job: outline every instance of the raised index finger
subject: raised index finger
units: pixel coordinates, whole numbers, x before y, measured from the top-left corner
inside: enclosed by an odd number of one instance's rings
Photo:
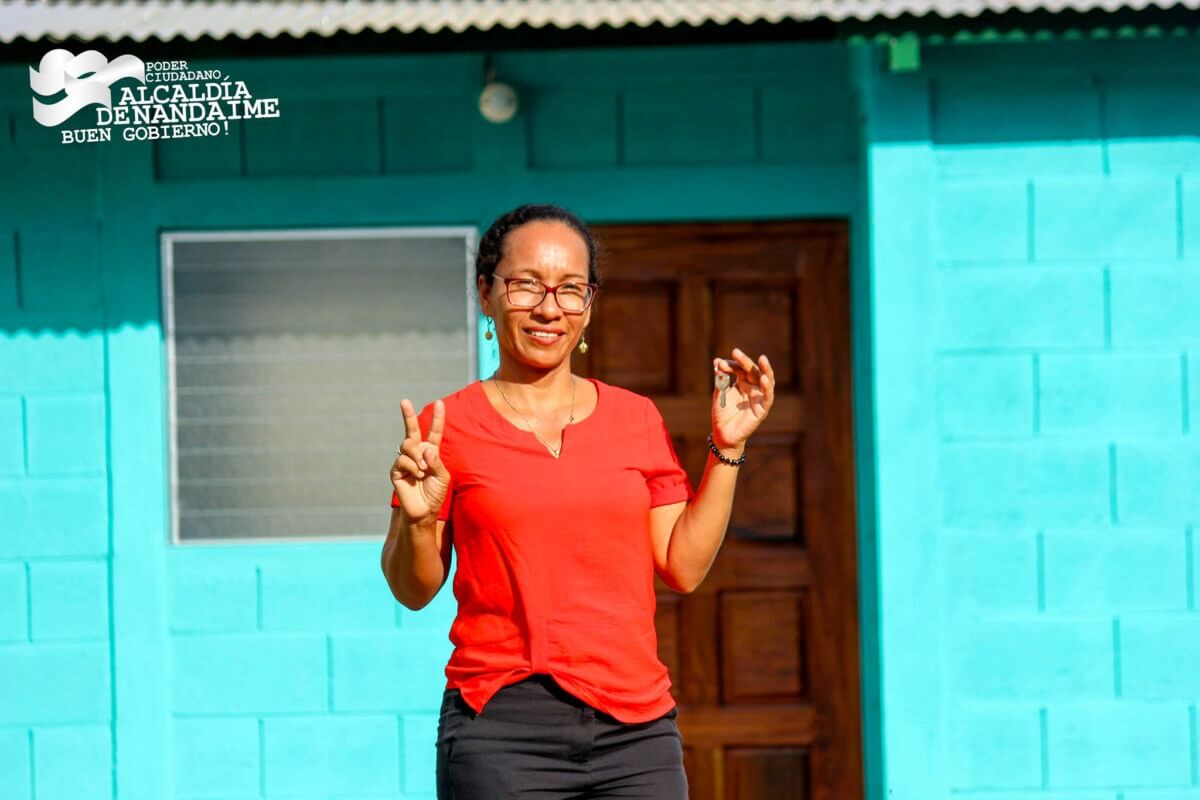
[[[445,421],[445,407],[442,400],[437,400],[434,404],[432,419],[427,439],[428,442],[436,446],[440,445]]]
[[[421,434],[418,419],[413,404],[406,398],[401,400],[401,408],[405,422],[406,438],[414,439],[417,443],[421,441]]]

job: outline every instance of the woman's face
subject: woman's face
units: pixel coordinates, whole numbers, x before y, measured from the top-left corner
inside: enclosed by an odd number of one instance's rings
[[[583,239],[571,226],[555,221],[537,220],[522,225],[508,233],[503,254],[490,287],[483,277],[478,283],[482,310],[494,320],[501,358],[514,358],[525,365],[540,369],[552,369],[567,359],[590,319],[590,307],[582,313],[565,313],[549,291],[534,308],[515,307],[509,303],[502,278],[523,277],[533,278],[552,287],[565,283],[588,283],[588,249]]]

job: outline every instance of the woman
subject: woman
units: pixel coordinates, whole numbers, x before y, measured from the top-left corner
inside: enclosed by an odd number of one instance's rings
[[[694,491],[672,448],[663,420],[649,398],[570,372],[571,350],[586,351],[585,336],[599,279],[596,244],[584,222],[556,205],[521,206],[496,220],[481,240],[476,260],[477,292],[501,358],[497,372],[425,407],[419,416],[409,399],[401,402],[407,432],[391,470],[393,516],[382,554],[383,570],[396,599],[412,610],[423,608],[441,588],[449,572],[452,542],[459,559],[453,589],[459,604],[437,736],[437,792],[441,800],[494,800],[512,797],[637,797],[670,800],[687,798],[682,749],[667,669],[656,656],[654,574],[679,593],[695,590],[710,569],[725,533],[745,443],[773,405],[774,374],[765,355],[755,362],[735,348],[731,360],[714,358],[715,387],[728,376],[728,389],[713,392],[711,451],[700,486]]]

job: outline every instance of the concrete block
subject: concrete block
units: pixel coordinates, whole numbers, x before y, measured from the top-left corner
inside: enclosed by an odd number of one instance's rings
[[[0,478],[23,475],[26,471],[25,428],[22,396],[17,395],[0,396]]]
[[[1028,186],[1023,179],[957,179],[947,178],[937,183],[933,220],[934,234],[934,255],[939,261],[962,262],[997,260],[1027,261],[1030,252],[1029,227]]]
[[[1200,493],[1195,490],[1200,484],[1200,447],[1180,439],[1164,440],[1138,440],[1118,442],[1116,446],[1116,480],[1118,517],[1122,523],[1152,522],[1185,524],[1200,517]]]
[[[988,700],[1026,700],[1044,702],[1066,699],[1110,698],[1114,687],[1111,621],[1029,619],[985,620],[960,623],[949,633],[947,659],[950,663],[953,690],[957,696]]]
[[[30,583],[32,603],[32,637],[35,642],[56,639],[101,639],[107,641],[110,635],[109,618],[108,564],[103,561],[34,563],[30,565]]]
[[[389,630],[395,627],[394,606],[396,602],[379,569],[378,557],[365,559],[354,553],[329,553],[318,559],[282,556],[261,560],[264,628],[270,630]]]
[[[28,731],[22,727],[0,729],[0,797],[9,798],[13,800],[33,800],[33,791],[30,766],[31,761]]]
[[[238,551],[230,553],[203,549],[177,549],[169,555],[170,587],[169,609],[171,630],[177,632],[255,631],[258,627],[258,592],[255,560]]]
[[[1102,274],[1100,268],[1065,271],[1024,268],[980,268],[967,270],[939,270],[935,278],[937,344],[942,348],[1054,348],[1100,346],[1104,344],[1104,295]]]
[[[1040,442],[1035,444],[945,444],[940,449],[940,468],[943,516],[946,523],[963,525],[985,523],[1052,524],[1057,522],[1084,523],[1108,522],[1110,514],[1108,450],[1103,445],[1068,442]]]
[[[0,725],[42,725],[99,722],[111,720],[111,680],[109,666],[109,648],[106,642],[77,644],[12,644],[0,646],[0,686],[5,687],[5,702],[0,704]]]
[[[26,401],[29,472],[36,475],[79,474],[104,476],[108,463],[106,409],[104,397],[99,395],[59,396],[28,395]]]
[[[1123,433],[1162,434],[1182,432],[1181,362],[1177,352],[1154,354],[1047,354],[1040,357],[1040,412],[1041,430],[1045,433],[1091,433],[1106,435]]]
[[[23,562],[0,563],[0,642],[17,641],[26,642],[29,636],[29,610],[27,596],[26,568]]]
[[[266,796],[305,794],[324,796],[337,795],[390,794],[398,790],[400,757],[397,718],[393,715],[339,715],[316,717],[272,718],[265,720]]]
[[[955,531],[942,537],[943,582],[947,599],[956,608],[967,610],[998,610],[1036,612],[1038,601],[1036,536],[1029,530],[998,533],[966,531]]]
[[[47,556],[71,556],[108,555],[108,501],[104,481],[91,478],[78,479],[37,480],[0,483],[0,519],[7,521],[0,529],[0,558],[21,558]]]
[[[1200,620],[1193,615],[1182,614],[1169,616],[1132,615],[1121,619],[1121,659],[1123,678],[1124,696],[1142,699],[1175,699],[1196,701],[1200,694]]]
[[[1051,707],[1048,713],[1049,780],[1051,788],[1186,786],[1191,780],[1190,736],[1187,706],[1180,704],[1160,704],[1133,702],[1111,702],[1076,706],[1062,705]]]
[[[947,730],[946,745],[948,753],[946,780],[953,789],[991,789],[1036,788],[1041,786],[1041,758],[1039,717],[1036,707],[978,705],[970,703],[954,703],[947,708]]]
[[[175,795],[180,798],[195,798],[239,795],[258,796],[260,781],[259,722],[255,717],[241,718],[195,718],[175,719],[172,740]]]
[[[446,682],[444,670],[433,665],[443,665],[449,660],[453,647],[446,635],[429,632],[400,631],[385,634],[333,635],[333,685],[334,711],[437,711]]]
[[[1034,252],[1037,261],[1062,260],[1135,260],[1176,258],[1179,242],[1178,210],[1174,175],[1119,176],[1091,176],[1034,178]]]
[[[1045,531],[1044,540],[1046,609],[1050,612],[1111,614],[1132,611],[1185,609],[1187,601],[1186,555],[1183,530],[1118,530],[1103,531]]]
[[[945,435],[955,437],[987,435],[1028,435],[1032,433],[1033,417],[1033,361],[1029,355],[988,354],[979,356],[943,356],[937,359],[936,372],[939,429]]]
[[[1110,278],[1112,344],[1116,347],[1137,346],[1160,346],[1179,349],[1200,344],[1200,316],[1194,313],[1200,302],[1200,269],[1180,266],[1169,268],[1155,265],[1144,268],[1112,268]]]
[[[34,331],[22,330],[0,332],[0,375],[20,377],[10,383],[6,380],[6,391],[45,392],[81,390],[104,390],[104,343],[101,331]]]
[[[34,729],[34,753],[36,797],[40,800],[110,800],[114,797],[112,735],[110,725],[87,725]]]
[[[171,643],[174,710],[183,713],[244,713],[287,711],[323,711],[328,709],[326,638],[322,636],[270,634],[199,635],[175,636]]]

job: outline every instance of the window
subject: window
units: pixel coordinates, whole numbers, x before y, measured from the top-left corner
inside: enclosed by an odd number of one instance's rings
[[[390,516],[388,469],[404,433],[399,401],[408,396],[418,408],[475,379],[475,314],[471,256],[476,232],[468,227],[395,229],[166,233],[162,235],[165,352],[168,380],[174,541],[333,539],[383,536]]]

